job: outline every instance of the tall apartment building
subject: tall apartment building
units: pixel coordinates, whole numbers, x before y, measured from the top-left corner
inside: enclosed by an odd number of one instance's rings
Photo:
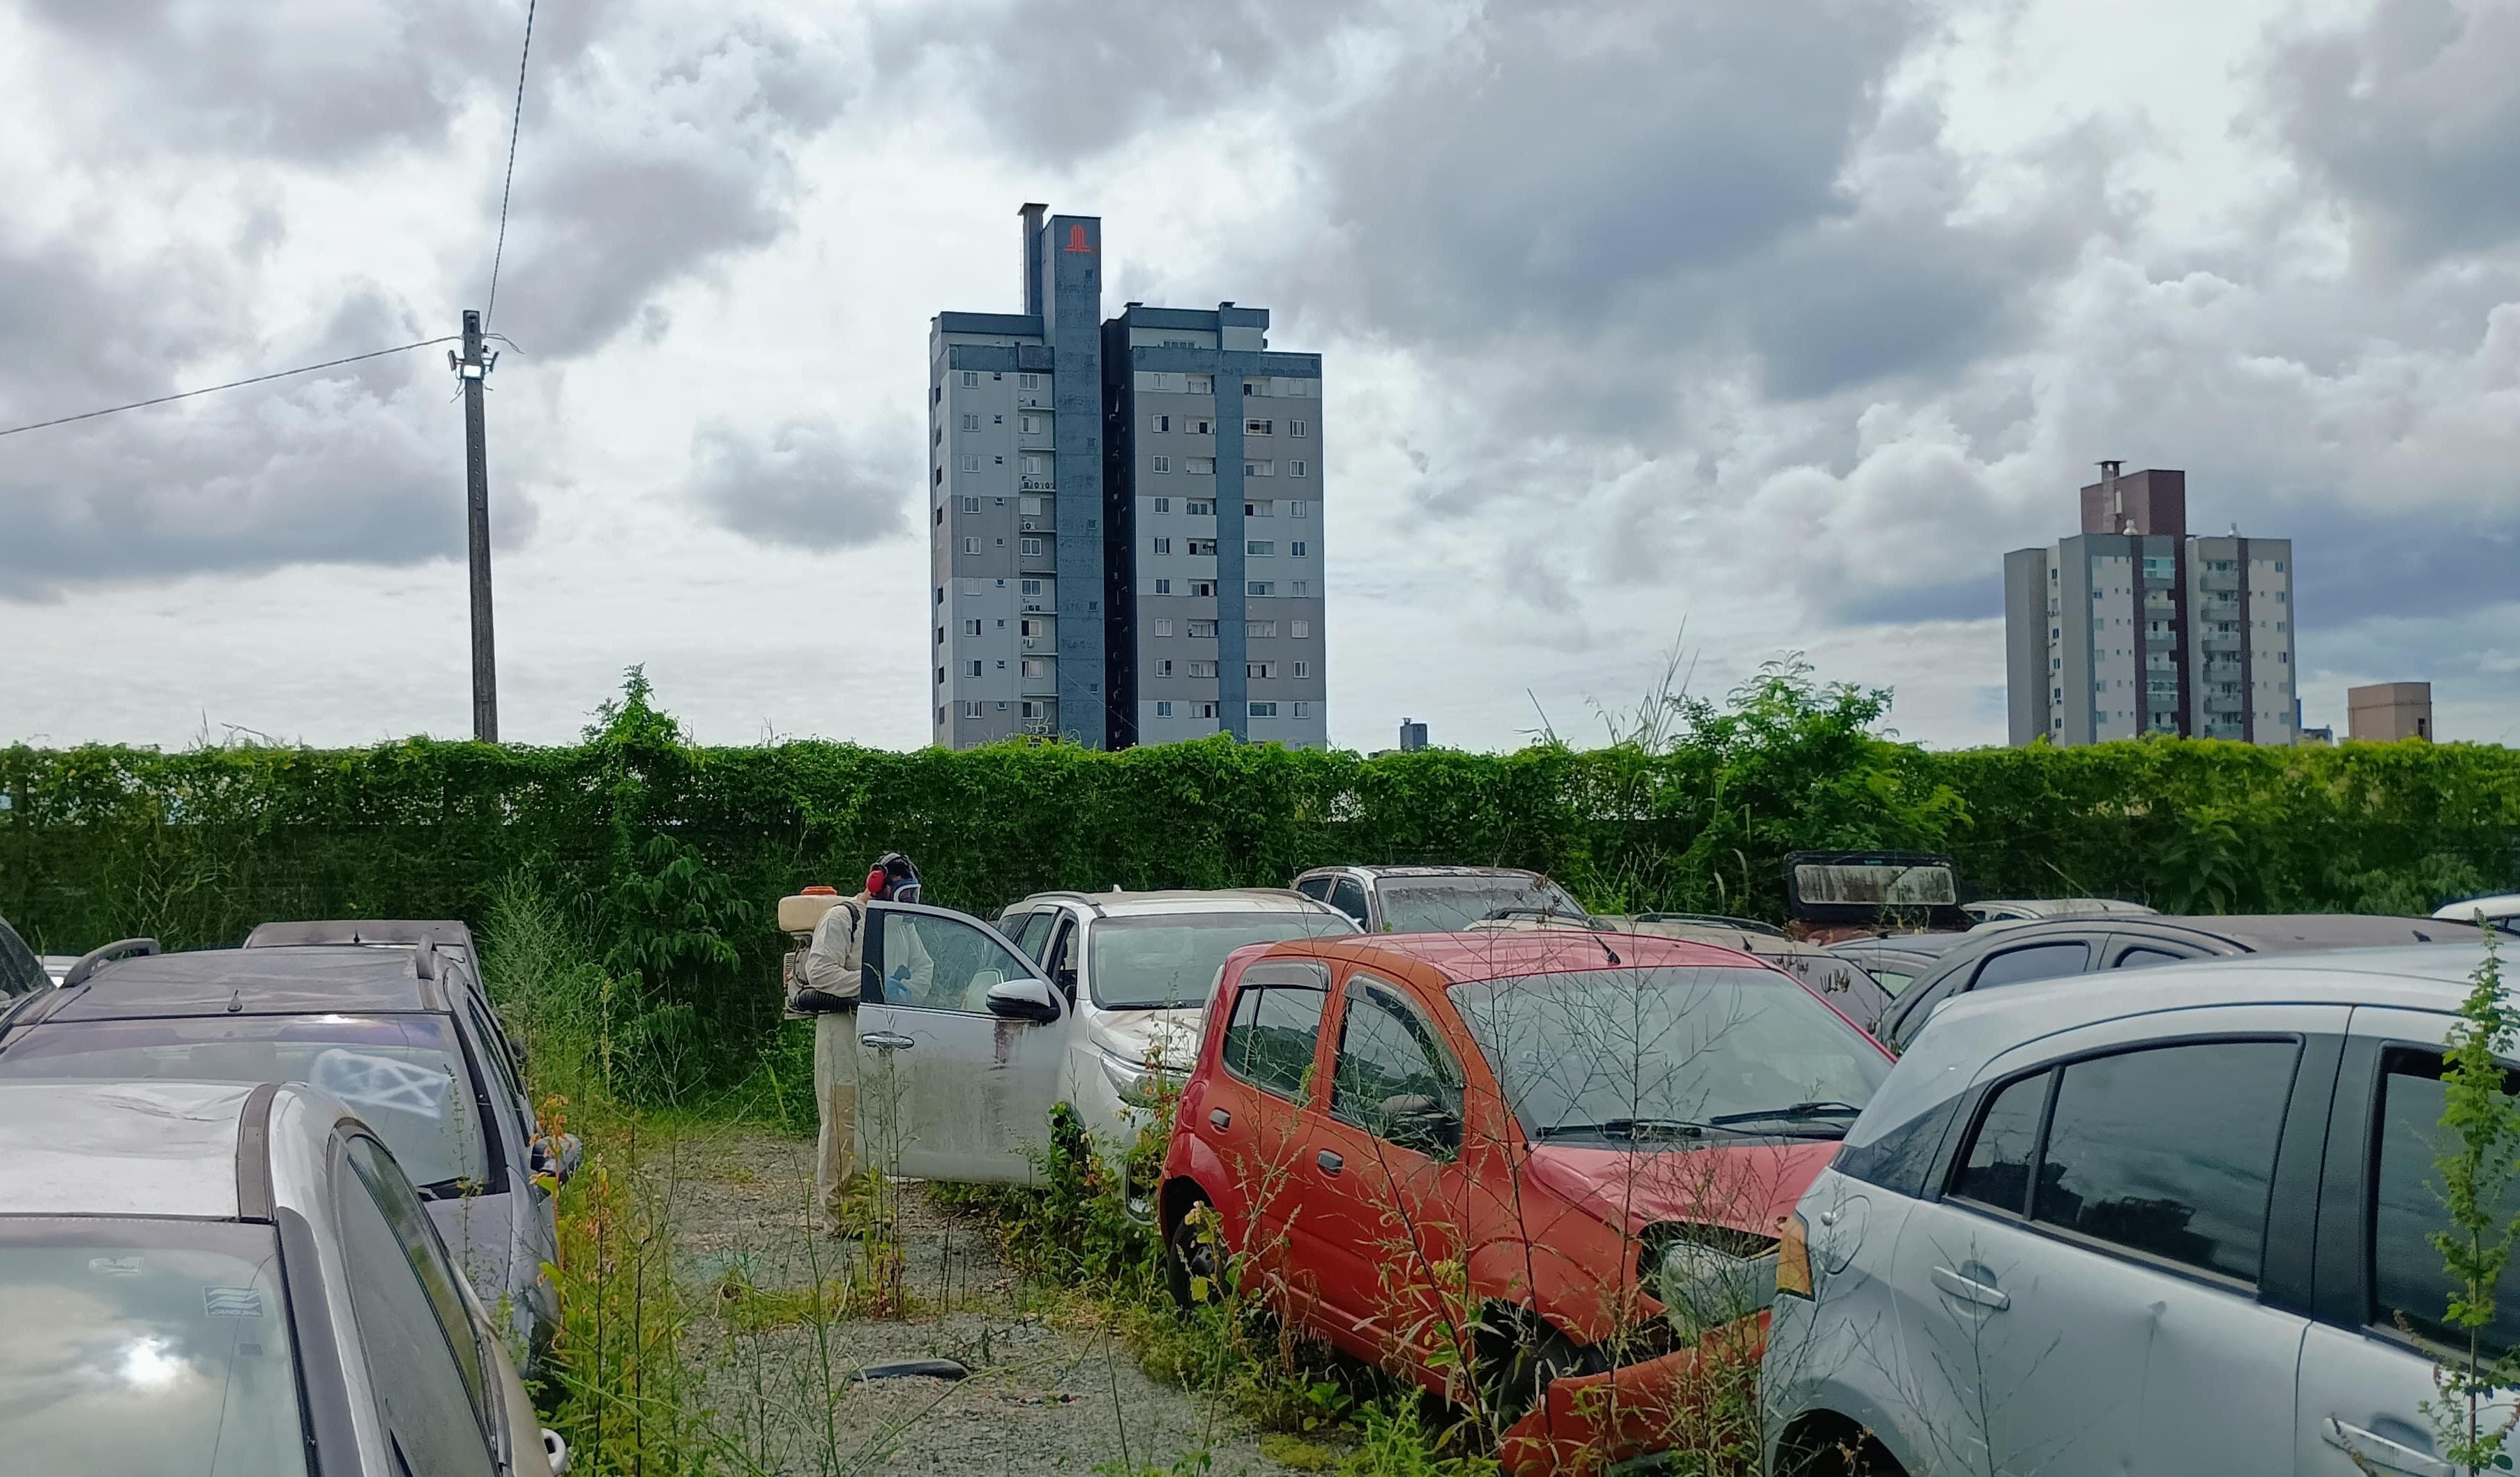
[[[1135,303],[1101,323],[1100,221],[1023,206],[1024,310],[1021,314],[938,313],[930,327],[932,724],[936,743],[960,748],[1026,733],[1062,735],[1098,749],[1231,733],[1244,739],[1326,746],[1320,356],[1270,351],[1267,311],[1221,302],[1213,311],[1153,308]]]
[[[2075,744],[2159,733],[2290,745],[2298,725],[2291,547],[2287,539],[2195,536],[2186,532],[2184,471],[2155,469],[2123,475],[2120,463],[2106,462],[2100,481],[2081,489],[2083,532],[2044,549],[2015,550],[2004,557],[2009,741],[2023,745],[2045,733],[2053,743]]]

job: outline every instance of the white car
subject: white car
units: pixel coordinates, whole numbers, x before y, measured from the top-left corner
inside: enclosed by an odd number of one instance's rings
[[[2520,934],[2520,893],[2477,897],[2445,906],[2433,913],[2435,918],[2476,921],[2481,915],[2486,925]]]
[[[1185,1078],[1196,1056],[1204,1008],[1227,956],[1246,945],[1361,931],[1345,914],[1287,889],[1036,894],[1010,906],[1000,918],[1000,929],[1043,969],[1073,1007],[1059,1095],[1076,1107],[1090,1128],[1107,1137],[1133,1136],[1162,1093]]]
[[[2444,1053],[2483,951],[2471,945],[2437,944],[2167,963],[2112,977],[2106,990],[2074,980],[2014,984],[1951,1000],[1870,1100],[1785,1226],[1761,1390],[1770,1471],[1784,1477],[1996,1472],[2066,1477],[2188,1473],[2228,1477],[2354,1477],[2452,1472],[2435,1445],[2436,1364],[2453,1285],[2429,1233],[2448,1228],[2439,1196]],[[2520,1302],[2505,1288],[2484,1339],[2491,1359],[2520,1340]]]
[[[561,1439],[540,1427],[504,1344],[388,1149],[339,1099],[306,1086],[150,1083],[0,1085],[0,1467],[29,1473],[201,1472],[215,1477],[551,1477],[568,1464]]]

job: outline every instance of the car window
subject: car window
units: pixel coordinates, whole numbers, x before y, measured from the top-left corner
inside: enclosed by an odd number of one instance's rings
[[[2025,1214],[2032,1164],[2036,1161],[2040,1129],[2054,1073],[2041,1072],[2009,1084],[1991,1097],[1967,1152],[1957,1174],[1950,1193],[2017,1215]]]
[[[477,1002],[468,998],[466,1008],[472,1022],[479,1052],[491,1061],[493,1074],[511,1100],[521,1098],[522,1091],[502,1040],[482,1012]]]
[[[458,1194],[493,1185],[499,1164],[493,1138],[482,1129],[480,1092],[449,1016],[417,1012],[365,1015],[240,1015],[99,1021],[54,1021],[17,1033],[0,1058],[0,1080],[58,1079],[121,1082],[172,1080],[257,1084],[276,1081],[303,1081],[338,1096],[382,1137],[405,1172],[431,1194]]]
[[[1045,909],[1028,912],[1020,917],[1014,929],[1007,931],[1019,952],[1038,962],[1042,959],[1043,947],[1060,914],[1058,910]]]
[[[283,1294],[277,1234],[268,1225],[83,1217],[56,1222],[0,1220],[0,1427],[7,1453],[0,1469],[30,1474],[183,1473],[188,1477],[303,1477],[308,1463],[290,1320]]]
[[[2166,950],[2143,947],[2131,947],[2119,951],[2111,967],[2120,969],[2147,967],[2180,962],[2185,957]]]
[[[1351,934],[1355,926],[1342,916],[1313,908],[1291,906],[1275,910],[1240,910],[1208,914],[1170,913],[1096,918],[1091,924],[1087,984],[1094,1004],[1104,1009],[1197,1007],[1205,1003],[1229,954],[1247,945]]]
[[[380,1416],[404,1471],[422,1477],[443,1473],[490,1475],[495,1470],[465,1371],[410,1252],[365,1172],[344,1172],[336,1176],[336,1201],[351,1304]],[[462,1342],[472,1349],[476,1369],[478,1353],[468,1334]]]
[[[1456,932],[1507,910],[1575,918],[1588,917],[1583,906],[1547,878],[1506,874],[1382,878],[1376,887],[1386,932]]]
[[[1459,1074],[1423,1017],[1395,995],[1372,985],[1349,984],[1333,1072],[1330,1110],[1334,1116],[1356,1124],[1387,1140],[1401,1139],[1406,1119],[1423,1115],[1430,1107],[1458,1122],[1462,1107]]]
[[[976,922],[949,916],[885,909],[878,911],[883,1004],[986,1014],[988,989],[1004,981],[1036,977],[1033,966],[1002,945]]]
[[[1048,946],[1048,975],[1071,1003],[1075,1000],[1077,981],[1077,941],[1082,928],[1071,918],[1062,918],[1058,924],[1055,941]]]
[[[1904,970],[1876,964],[1868,966],[1872,976],[1892,998],[1896,998],[1902,994],[1914,977],[1912,973]]]
[[[1318,901],[1328,901],[1332,877],[1325,874],[1302,878],[1296,884],[1297,891]]]
[[[2062,1070],[2031,1203],[2031,1219],[2130,1249],[2252,1283],[2258,1278],[2275,1153],[2299,1052],[2296,1042],[2200,1042],[2125,1052],[2069,1063]]]
[[[51,980],[40,960],[4,918],[0,920],[0,999],[50,988]]]
[[[2076,940],[2038,944],[1993,954],[1980,965],[1970,988],[1981,989],[2054,978],[2082,972],[2089,961],[2089,945],[2086,941]]]
[[[1367,897],[1363,885],[1352,877],[1340,876],[1335,879],[1329,899],[1330,905],[1348,916],[1362,926],[1367,925],[1370,915]]]
[[[2421,1335],[2464,1348],[2465,1332],[2449,1327],[2445,1313],[2456,1291],[2430,1235],[2447,1228],[2437,1166],[2446,1099],[2439,1054],[2400,1051],[2387,1055],[2376,1130],[2374,1187],[2370,1204],[2372,1259],[2370,1324],[2395,1331],[2400,1320]],[[2483,1332],[2485,1358],[2491,1362],[2520,1343],[2520,1297],[2498,1297],[2493,1320]],[[2505,1182],[2497,1224],[2509,1225],[2520,1212],[2520,1184]],[[2520,1092],[2520,1080],[2506,1079],[2505,1092]]]
[[[1251,984],[1247,975],[1239,988],[1221,1047],[1223,1063],[1232,1074],[1269,1093],[1295,1101],[1304,1100],[1306,1078],[1313,1068],[1321,1017],[1328,993],[1318,977],[1309,982]]]
[[[434,1315],[464,1375],[466,1386],[476,1410],[487,1410],[490,1398],[483,1365],[460,1285],[460,1276],[407,1178],[374,1140],[355,1136],[348,1142],[347,1157],[352,1170],[382,1210],[403,1254],[428,1296]]]

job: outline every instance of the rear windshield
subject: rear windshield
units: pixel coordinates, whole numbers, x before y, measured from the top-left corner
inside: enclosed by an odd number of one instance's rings
[[[1381,879],[1378,886],[1386,931],[1402,933],[1460,931],[1506,909],[1538,912],[1581,918],[1587,916],[1583,907],[1552,882],[1541,878],[1503,875],[1490,877],[1461,876]]]
[[[378,1131],[423,1195],[439,1196],[489,1186],[489,1161],[472,1082],[449,1018],[431,1014],[324,1015],[242,1016],[50,1023],[18,1032],[0,1050],[0,1080],[59,1079],[137,1083],[154,1079],[236,1083],[303,1082],[335,1094]]]
[[[1227,956],[1245,945],[1357,932],[1345,916],[1309,908],[1302,911],[1252,911],[1106,918],[1093,921],[1089,944],[1090,992],[1095,1005],[1106,1009],[1203,1007]]]
[[[1450,993],[1526,1133],[1533,1138],[1692,1139],[1729,1134],[1840,1137],[1889,1073],[1891,1063],[1877,1047],[1797,982],[1772,970],[1748,967],[1668,966],[1571,971],[1456,985]]]
[[[15,1221],[0,1217],[0,1433],[9,1471],[63,1474],[156,1473],[231,1477],[305,1474],[307,1467],[290,1327],[278,1274],[276,1237],[268,1227],[181,1222]]]

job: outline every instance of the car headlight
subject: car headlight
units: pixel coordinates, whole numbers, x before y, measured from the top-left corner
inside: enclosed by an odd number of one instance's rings
[[[1138,1058],[1124,1057],[1104,1050],[1100,1053],[1102,1069],[1122,1102],[1132,1107],[1148,1109],[1157,1108],[1177,1096],[1185,1080],[1183,1075]]]
[[[1675,1227],[1663,1242],[1651,1285],[1677,1333],[1692,1343],[1706,1331],[1756,1314],[1772,1305],[1777,1285],[1778,1244],[1772,1239],[1704,1227]]]

